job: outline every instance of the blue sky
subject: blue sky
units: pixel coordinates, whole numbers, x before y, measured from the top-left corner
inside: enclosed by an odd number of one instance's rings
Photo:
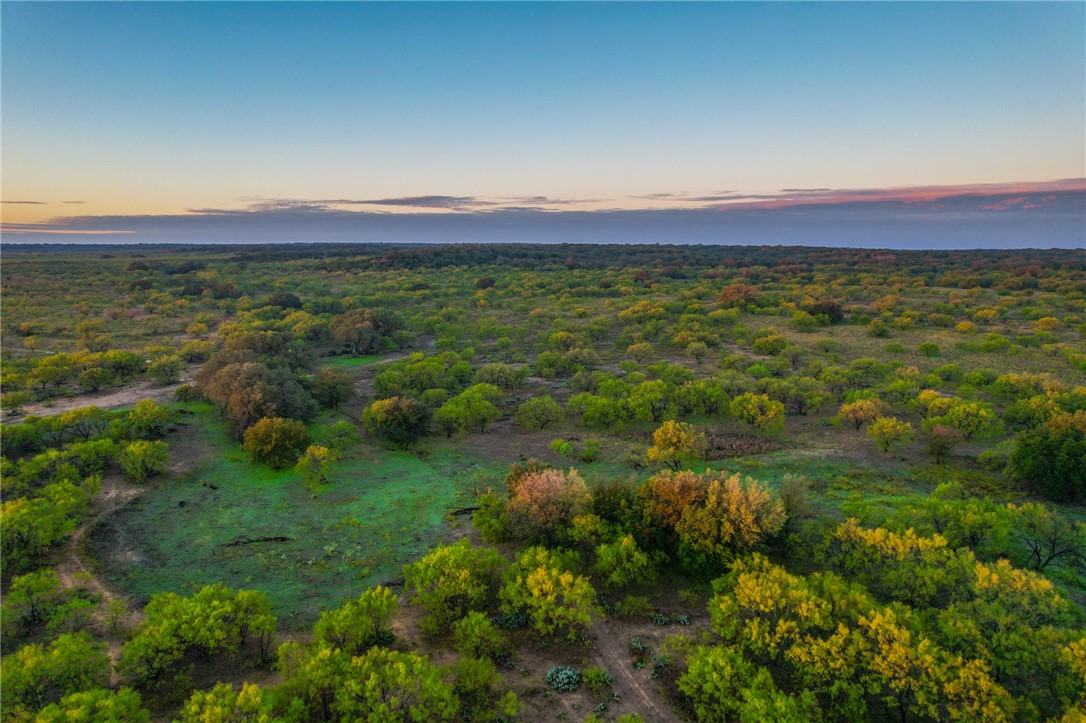
[[[686,219],[663,227],[672,241],[696,225],[700,239],[731,243],[756,206],[790,228],[782,208],[817,202],[823,221],[865,218],[865,238],[878,238],[878,223],[888,223],[862,194],[879,191],[878,202],[907,201],[911,230],[894,243],[924,244],[927,237],[961,233],[959,244],[977,244],[987,216],[1021,217],[1033,245],[1083,245],[1082,179],[1086,174],[1086,6],[1082,3],[639,3],[441,4],[421,3],[2,3],[3,218],[7,240],[70,240],[79,236],[145,241],[190,234],[193,240],[211,240],[206,217],[228,213],[255,238],[292,216],[314,241],[347,224],[367,240],[410,240],[424,225],[427,241],[466,228],[497,241],[514,213],[518,235],[544,240],[588,240],[603,221],[636,230],[649,212]],[[965,235],[960,205],[932,214],[937,197],[978,197]],[[793,238],[764,219],[746,234]],[[916,187],[921,187],[930,225],[920,222]],[[1001,205],[981,201],[998,195],[1031,200]],[[824,189],[816,200],[782,189]],[[832,232],[810,233],[811,243],[832,243]],[[992,245],[1019,244],[1004,232]],[[432,219],[374,219],[388,214]]]

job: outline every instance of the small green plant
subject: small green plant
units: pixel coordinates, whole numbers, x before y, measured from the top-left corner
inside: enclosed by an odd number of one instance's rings
[[[602,691],[611,685],[613,681],[613,677],[608,672],[597,666],[593,666],[584,672],[582,678],[585,685],[592,691],[598,693]]]
[[[581,674],[574,668],[567,666],[557,666],[549,669],[545,677],[546,681],[552,688],[561,692],[571,692],[575,691],[580,687],[581,681]]]
[[[550,446],[551,451],[561,456],[567,457],[573,454],[573,445],[569,442],[559,438],[557,438],[551,441]]]
[[[647,645],[638,637],[631,638],[629,643],[631,652],[637,655],[644,655],[648,649]]]
[[[528,626],[529,619],[526,613],[522,610],[512,611],[513,612],[502,613],[492,618],[492,620],[498,627],[508,630],[513,630],[522,629]]]
[[[590,463],[596,460],[599,454],[601,446],[600,441],[593,439],[584,440],[580,456],[582,462]]]
[[[642,616],[650,613],[653,608],[646,597],[642,596],[627,595],[618,605],[618,615],[629,618]]]
[[[664,626],[670,624],[671,620],[669,616],[665,614],[654,612],[651,616],[652,623],[658,626]]]
[[[680,625],[690,625],[690,620],[688,616],[684,614],[675,614],[671,616],[672,623],[673,622]]]

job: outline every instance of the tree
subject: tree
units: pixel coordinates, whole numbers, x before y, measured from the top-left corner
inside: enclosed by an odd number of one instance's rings
[[[786,519],[781,499],[761,484],[749,478],[742,481],[737,473],[728,477],[710,476],[703,500],[684,509],[674,528],[683,544],[693,551],[723,559],[756,546],[780,531]]]
[[[111,385],[113,382],[113,375],[108,369],[95,366],[80,372],[78,379],[79,385],[91,392],[96,392],[102,387]]]
[[[184,362],[179,355],[171,354],[157,357],[147,365],[147,374],[149,378],[158,384],[163,386],[175,383],[180,380],[180,374],[184,367]]]
[[[1079,410],[1071,414],[1061,414],[1053,417],[1037,429],[1027,431],[1018,435],[1014,450],[1009,457],[1007,471],[1014,477],[1031,485],[1040,493],[1053,500],[1069,502],[1086,500],[1086,411]]]
[[[591,623],[591,614],[595,601],[595,591],[587,579],[571,572],[571,559],[567,556],[539,547],[531,547],[518,554],[514,563],[507,571],[499,596],[504,610],[508,612],[525,611],[536,633],[545,638],[561,633],[571,641]]]
[[[219,653],[237,653],[245,646],[251,636],[255,636],[258,647],[257,653],[261,662],[267,657],[276,623],[266,596],[261,592],[246,590],[235,591],[222,584],[205,586],[191,597],[183,597],[170,592],[152,596],[144,610],[145,618],[136,634],[123,645],[120,669],[140,682],[154,681],[192,650],[197,651],[206,660]]]
[[[168,446],[166,442],[160,440],[155,442],[143,441],[134,441],[123,446],[118,453],[117,461],[125,475],[130,479],[136,481],[141,481],[165,471],[168,461]]]
[[[250,456],[254,463],[267,463],[274,469],[281,469],[294,465],[310,443],[310,435],[304,424],[297,420],[271,417],[262,419],[245,431],[243,448]]]
[[[105,643],[96,643],[86,632],[62,634],[46,646],[39,644],[26,645],[12,655],[5,656],[2,662],[4,685],[4,706],[7,711],[36,711],[71,694],[108,686],[110,664]]]
[[[845,424],[849,424],[857,431],[866,423],[870,422],[888,412],[888,406],[879,399],[860,399],[855,401],[842,404],[838,411],[838,416]]]
[[[311,445],[306,448],[305,453],[299,458],[295,468],[302,476],[306,483],[312,485],[321,485],[331,483],[331,466],[340,459],[340,454],[337,450],[318,445]]]
[[[351,660],[345,676],[339,686],[335,708],[341,720],[359,720],[375,723],[405,720],[422,722],[454,719],[459,709],[459,702],[451,685],[442,679],[442,671],[425,657],[413,652],[399,652],[377,647]]]
[[[434,416],[434,422],[450,436],[457,431],[465,431],[471,428],[478,428],[480,433],[485,432],[487,426],[502,415],[493,402],[500,400],[503,395],[497,387],[489,384],[476,384],[448,401],[438,409]]]
[[[659,422],[667,411],[670,405],[668,385],[662,380],[659,379],[640,383],[632,389],[625,401],[630,417],[634,420]]]
[[[240,691],[226,683],[219,683],[209,691],[195,691],[186,702],[182,711],[181,723],[230,723],[234,721],[251,721],[255,723],[269,723],[280,718],[275,717],[275,707],[272,695],[254,683],[243,683]]]
[[[740,652],[727,646],[697,647],[687,658],[687,671],[678,679],[678,688],[690,701],[697,720],[707,723],[726,723],[737,717],[743,698],[742,692],[749,687],[755,672],[754,666],[745,659]]]
[[[936,464],[941,464],[954,448],[960,439],[960,433],[953,428],[937,425],[930,425],[926,431],[925,436],[927,448]]]
[[[127,687],[123,687],[116,691],[100,688],[74,693],[66,696],[57,703],[52,704],[39,711],[34,719],[38,723],[71,723],[75,721],[100,721],[104,723],[108,721],[123,721],[127,723],[144,723],[151,720],[149,711],[143,708],[139,693]],[[200,721],[218,720],[224,723],[228,720],[238,720],[223,717],[218,719],[200,718]]]
[[[513,420],[516,425],[524,429],[533,430],[541,430],[553,424],[558,424],[562,422],[565,416],[561,407],[551,396],[539,396],[527,400],[521,404],[516,413]]]
[[[351,400],[356,394],[353,380],[348,373],[326,367],[318,370],[313,383],[313,396],[321,406],[332,409],[338,409],[342,404]]]
[[[505,561],[497,551],[488,547],[473,547],[465,538],[452,545],[439,545],[424,556],[404,568],[405,588],[411,591],[413,602],[421,605],[427,613],[419,625],[425,631],[432,634],[448,631],[453,622],[464,616],[469,610],[482,608],[496,587],[499,573]]]
[[[596,562],[593,569],[608,588],[625,588],[634,583],[651,584],[656,579],[656,568],[649,556],[639,548],[632,535],[629,534],[612,543],[605,543],[596,547]]]
[[[896,445],[904,445],[910,443],[914,435],[913,427],[910,423],[891,417],[878,417],[868,426],[868,435],[873,438],[884,452],[889,452],[890,448]]]
[[[512,392],[521,388],[528,375],[528,367],[517,368],[503,363],[491,363],[480,367],[475,376],[475,382],[491,384],[507,392]]]
[[[481,722],[507,720],[514,716],[519,709],[519,702],[515,694],[511,692],[501,695],[498,690],[502,680],[492,660],[465,656],[455,662],[449,669],[453,679],[454,692],[461,702],[461,719]]]
[[[765,432],[779,431],[783,429],[784,417],[784,405],[780,402],[770,399],[767,395],[746,393],[733,399],[731,406],[731,414],[749,425]]]
[[[1051,564],[1065,564],[1071,566],[1086,567],[1086,523],[1073,523],[1058,511],[1046,505],[1035,503],[1026,503],[1020,506],[1008,505],[1008,509],[1013,515],[1012,527],[1015,535],[1028,551],[1028,564],[1035,570],[1042,571]]]
[[[453,644],[455,649],[463,655],[478,658],[484,657],[494,659],[509,650],[509,641],[507,637],[488,616],[478,611],[471,611],[453,625]]]
[[[349,601],[335,611],[323,612],[314,629],[314,639],[318,642],[342,650],[350,655],[359,655],[374,645],[387,642],[392,637],[387,627],[389,620],[395,612],[397,604],[396,596],[387,588],[380,586],[364,591],[356,600]]]
[[[171,425],[175,422],[177,415],[175,411],[164,405],[157,404],[153,399],[148,398],[139,401],[121,422],[123,433],[141,439],[159,439],[164,436]]]
[[[928,423],[951,427],[958,430],[966,440],[991,436],[999,431],[1001,425],[990,405],[962,400],[954,400],[953,405],[940,416],[929,417]]]
[[[653,435],[653,444],[646,452],[647,460],[651,463],[662,464],[676,472],[681,466],[702,458],[706,449],[706,438],[694,426],[688,423],[668,420],[656,429]]]
[[[570,469],[568,473],[555,469],[545,469],[524,475],[510,485],[511,496],[506,508],[506,516],[510,530],[519,538],[533,540],[553,540],[562,526],[578,515],[583,514],[591,509],[591,495],[584,481],[575,469]]]
[[[334,339],[345,344],[354,355],[372,354],[389,349],[398,348],[397,333],[403,329],[403,323],[391,312],[381,309],[355,309],[333,317],[329,326]]]
[[[332,424],[320,428],[318,437],[322,445],[337,452],[342,453],[360,441],[360,437],[354,424],[346,420],[340,420]]]
[[[13,578],[8,587],[7,598],[4,602],[3,611],[6,623],[13,618],[29,626],[36,625],[48,619],[55,608],[62,600],[60,584],[56,571],[50,567]]]
[[[363,424],[369,434],[381,437],[396,445],[409,446],[428,432],[431,419],[430,408],[418,400],[395,396],[376,401],[363,413]]]
[[[740,307],[755,303],[758,296],[758,288],[754,286],[741,283],[733,283],[724,289],[720,295],[719,302],[722,306],[736,306]]]
[[[284,680],[281,692],[305,709],[297,712],[297,720],[345,720],[384,723],[394,721],[448,721],[456,716],[459,706],[451,684],[442,680],[441,670],[417,653],[402,653],[375,646],[362,655],[352,657],[340,650],[323,645],[307,646],[291,642],[279,648],[279,669]]]

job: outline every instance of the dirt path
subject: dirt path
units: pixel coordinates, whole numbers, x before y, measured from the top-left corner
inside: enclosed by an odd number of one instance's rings
[[[113,631],[107,607],[111,601],[125,598],[115,591],[87,563],[82,554],[82,543],[87,532],[102,520],[118,511],[144,492],[144,488],[130,484],[118,475],[110,475],[102,480],[102,490],[94,502],[94,511],[72,534],[60,551],[61,560],[55,569],[62,585],[67,588],[80,588],[87,589],[101,598],[102,603],[95,617],[95,621],[102,630]],[[116,684],[120,680],[115,668],[121,656],[121,641],[114,635],[108,641],[110,659],[113,665],[111,683]],[[129,607],[127,613],[116,623],[121,630],[130,629],[138,625],[143,619],[142,611]]]
[[[178,388],[189,381],[183,378],[181,382],[165,386],[159,386],[149,381],[139,381],[119,389],[109,390],[91,394],[84,394],[69,398],[57,398],[47,403],[34,403],[24,405],[21,411],[23,415],[32,415],[40,417],[56,416],[80,407],[95,406],[104,409],[131,406],[144,399],[150,398],[157,402],[172,401]]]
[[[634,668],[629,649],[628,636],[621,625],[609,619],[605,619],[596,624],[592,630],[596,638],[592,657],[596,665],[613,675],[612,688],[620,697],[624,706],[640,714],[644,720],[656,723],[680,722],[684,720],[674,712],[666,700],[662,699],[649,675],[649,667],[639,670]]]

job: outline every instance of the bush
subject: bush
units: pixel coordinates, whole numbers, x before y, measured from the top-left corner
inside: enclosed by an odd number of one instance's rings
[[[609,687],[613,681],[613,677],[605,670],[597,666],[593,666],[585,671],[582,677],[583,683],[592,691],[598,693]]]
[[[266,463],[274,469],[282,469],[294,465],[310,444],[310,435],[305,425],[300,421],[275,417],[262,419],[245,431],[243,447],[254,463]]]
[[[552,688],[561,692],[574,692],[580,687],[581,681],[581,674],[575,669],[568,666],[557,666],[550,668],[546,674],[546,681]]]
[[[368,433],[382,438],[397,445],[407,446],[412,444],[428,432],[431,419],[430,409],[423,403],[414,399],[394,396],[390,398],[376,401],[364,412],[362,421]]]
[[[560,405],[550,396],[532,397],[520,405],[512,421],[519,427],[529,430],[541,430],[548,426],[559,423],[564,420],[565,415]]]
[[[168,447],[165,441],[135,441],[124,446],[118,454],[118,463],[126,477],[136,481],[141,481],[158,474],[165,470],[168,460]]]

